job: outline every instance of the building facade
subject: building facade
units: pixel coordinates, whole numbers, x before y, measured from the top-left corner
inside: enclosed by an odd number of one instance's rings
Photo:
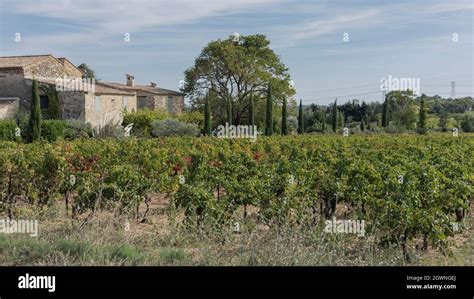
[[[83,72],[65,58],[57,58],[51,55],[37,55],[35,56],[18,56],[0,57],[0,119],[14,118],[17,113],[23,111],[29,111],[32,95],[32,83],[35,79],[40,85],[39,91],[42,109],[48,109],[48,98],[45,90],[55,88],[59,98],[63,119],[74,119],[89,123],[94,127],[104,126],[109,123],[120,124],[123,118],[123,111],[135,111],[139,109],[165,109],[174,114],[179,114],[184,108],[184,94],[169,90],[158,88],[152,85],[148,86],[134,85],[132,76],[127,76],[133,81],[123,84],[91,81],[90,88],[82,88],[87,85],[74,85],[64,89],[58,88],[58,83],[67,81],[88,83],[88,79],[83,79]]]
[[[134,81],[135,77],[126,73],[126,84],[107,82],[101,82],[106,86],[122,90],[136,93],[137,97],[137,109],[162,109],[176,115],[181,113],[184,109],[184,98],[185,94],[183,93],[167,89],[159,88],[156,83],[152,82],[148,85],[137,85]]]

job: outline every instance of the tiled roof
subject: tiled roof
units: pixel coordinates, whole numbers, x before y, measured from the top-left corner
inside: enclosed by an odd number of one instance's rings
[[[142,85],[128,86],[124,84],[109,82],[101,82],[96,84],[96,93],[113,94],[117,94],[132,95],[133,92],[140,91],[146,92],[157,95],[162,95],[183,96],[186,94],[176,91],[155,87],[148,85]],[[0,68],[23,68],[40,62],[46,59],[52,58],[61,62],[68,59],[64,58],[56,58],[50,54],[45,55],[16,56],[10,56],[0,57]],[[38,81],[49,84],[54,84],[50,79],[38,79]]]
[[[52,58],[53,56],[49,54],[45,55],[41,55],[21,56],[8,56],[0,57],[0,68],[11,68],[18,67],[22,68],[30,65],[35,64],[49,58]]]
[[[175,91],[156,87],[154,87],[147,85],[141,85],[129,86],[125,84],[110,82],[102,82],[108,86],[125,90],[134,91],[143,91],[158,95],[170,95],[183,96],[186,94],[179,92]]]
[[[103,85],[99,83],[96,83],[95,88],[95,94],[112,94],[116,95],[133,96],[136,94],[132,92],[130,92],[124,91],[119,89],[106,86]]]

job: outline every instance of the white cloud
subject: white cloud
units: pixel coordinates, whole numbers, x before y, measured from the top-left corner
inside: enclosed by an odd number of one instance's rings
[[[428,13],[433,13],[435,14],[440,13],[459,12],[457,11],[473,10],[474,8],[474,3],[470,0],[469,1],[459,2],[449,1],[451,2],[445,3],[438,3],[428,8],[425,12]]]
[[[54,18],[87,25],[93,27],[94,31],[103,31],[111,33],[124,32],[131,32],[150,27],[179,24],[196,21],[200,19],[218,14],[231,13],[242,9],[255,7],[273,2],[272,0],[248,0],[230,1],[208,0],[158,0],[154,1],[142,0],[68,0],[56,1],[46,0],[42,1],[34,0],[17,1],[13,0],[4,0],[4,10],[31,15]]]
[[[356,26],[367,26],[380,21],[375,17],[381,12],[375,8],[363,11],[331,17],[321,20],[316,20],[293,26],[291,35],[295,40],[312,38],[342,30],[345,32],[349,31]]]

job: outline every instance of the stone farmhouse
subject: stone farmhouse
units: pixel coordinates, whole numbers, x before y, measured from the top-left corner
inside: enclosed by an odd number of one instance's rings
[[[126,75],[126,84],[97,81],[93,83],[93,89],[57,89],[61,107],[63,119],[74,119],[89,123],[94,127],[103,126],[108,123],[121,123],[124,111],[135,111],[139,109],[165,109],[174,115],[182,112],[184,108],[184,94],[179,92],[160,88],[154,83],[147,85],[135,85],[133,75]],[[84,82],[82,71],[66,58],[57,58],[52,55],[33,55],[31,56],[16,56],[0,57],[0,119],[14,118],[19,111],[29,111],[32,95],[32,83],[34,78],[41,86],[57,87],[58,79],[66,78]],[[48,97],[40,87],[40,100],[42,109],[46,109],[48,105]]]

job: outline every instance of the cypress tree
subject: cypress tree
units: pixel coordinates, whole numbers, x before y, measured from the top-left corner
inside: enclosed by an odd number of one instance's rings
[[[344,126],[344,116],[342,112],[343,111],[338,111],[338,127],[341,128]]]
[[[324,133],[326,129],[326,113],[324,109],[320,110],[322,111],[322,133]]]
[[[388,103],[387,98],[386,98],[383,104],[382,119],[382,127],[387,127],[389,123],[388,122]]]
[[[285,96],[283,99],[282,116],[281,131],[281,135],[288,135],[287,118],[287,100]]]
[[[53,87],[48,96],[49,105],[48,109],[49,117],[52,119],[62,119],[61,110],[59,100],[59,96],[57,90]]]
[[[365,120],[367,125],[367,129],[369,130],[371,129],[370,118],[368,114],[366,114]]]
[[[210,106],[209,91],[205,99],[205,104],[204,108],[205,112],[204,119],[204,135],[210,136],[212,135],[211,116],[211,108]]]
[[[42,119],[41,112],[40,101],[38,87],[38,82],[35,80],[33,80],[32,87],[32,100],[30,106],[30,116],[28,128],[28,133],[29,141],[32,142],[39,140],[41,137],[41,117]]]
[[[233,117],[232,112],[233,108],[232,107],[232,100],[231,96],[228,96],[226,109],[227,115],[227,121],[229,125],[229,126],[233,124]]]
[[[425,95],[422,95],[421,98],[419,116],[419,123],[418,125],[420,129],[424,130],[426,127],[426,120]]]
[[[303,114],[303,110],[302,99],[300,99],[299,111],[298,116],[298,134],[304,134],[304,129]]]
[[[336,132],[337,130],[337,99],[336,99],[333,106],[332,115],[332,128],[333,132]]]
[[[362,118],[360,125],[360,129],[362,132],[366,130],[365,129],[364,121]]]
[[[255,125],[255,121],[254,108],[255,110],[254,104],[254,100],[253,96],[250,97],[249,110],[249,124],[250,126],[254,126]]]
[[[268,84],[267,95],[266,111],[265,130],[265,136],[269,136],[273,134],[273,107],[272,94],[271,83]]]

